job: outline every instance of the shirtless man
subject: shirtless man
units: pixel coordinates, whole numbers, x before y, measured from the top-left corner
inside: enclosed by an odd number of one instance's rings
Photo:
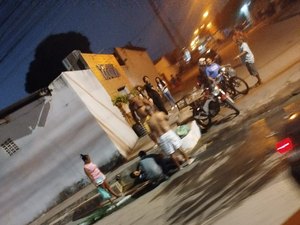
[[[174,162],[176,166],[180,169],[180,164],[178,160],[175,155],[176,150],[177,151],[181,152],[180,153],[184,158],[188,164],[191,164],[194,160],[193,158],[189,158],[187,154],[183,151],[181,147],[182,145],[182,141],[178,135],[172,130],[168,122],[168,116],[163,112],[156,111],[154,112],[152,107],[149,107],[145,106],[141,108],[141,112],[142,114],[150,116],[149,120],[147,122],[151,131],[149,135],[153,141],[157,143],[166,155],[170,156],[171,158]]]

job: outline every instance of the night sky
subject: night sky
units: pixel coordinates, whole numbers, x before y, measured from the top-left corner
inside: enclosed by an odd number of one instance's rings
[[[166,53],[176,48],[150,6],[148,0],[91,0],[87,1],[79,0],[39,0],[0,0],[0,6],[0,88],[1,92],[0,99],[0,110],[10,105],[23,98],[27,95],[24,88],[25,76],[28,71],[30,62],[33,61],[35,50],[39,43],[49,35],[65,33],[72,31],[78,32],[85,36],[89,39],[92,52],[97,53],[110,53],[114,47],[122,47],[130,42],[135,46],[147,48],[148,52],[153,60]],[[227,1],[219,0],[153,0],[159,10],[160,14],[174,37],[182,47],[189,42],[195,28],[199,25],[204,10],[211,9],[212,2],[217,2],[217,10]]]

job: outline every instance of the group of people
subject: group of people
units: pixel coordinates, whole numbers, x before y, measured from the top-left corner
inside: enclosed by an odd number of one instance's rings
[[[136,98],[131,101],[131,107],[136,109],[136,113],[140,118],[144,118],[144,124],[146,128],[147,126],[149,136],[152,140],[155,143],[159,146],[163,153],[164,154],[155,154],[147,155],[144,151],[140,151],[139,155],[141,159],[137,170],[133,172],[133,176],[137,178],[141,181],[148,180],[154,183],[167,179],[171,168],[172,169],[177,171],[183,168],[183,164],[190,165],[194,160],[194,158],[189,157],[182,148],[182,140],[171,128],[168,115],[165,112],[157,110],[152,104],[148,102],[144,102],[141,100]]]
[[[143,124],[150,138],[158,145],[159,145],[165,156],[159,161],[156,157],[156,161],[154,161],[153,157],[146,157],[146,153],[142,150],[139,154],[141,161],[137,170],[133,173],[137,177],[143,176],[143,178],[151,181],[152,182],[167,179],[166,164],[161,162],[169,162],[177,170],[182,169],[184,163],[187,164],[191,164],[194,160],[185,153],[181,147],[182,145],[182,139],[170,128],[168,112],[164,106],[161,96],[151,83],[149,77],[145,76],[144,75],[143,80],[145,84],[143,88],[139,86],[137,87],[138,95],[129,94],[129,107],[135,121]],[[107,190],[111,197],[119,197],[108,184],[105,176],[94,163],[93,163],[88,155],[81,155],[81,157],[84,162],[84,171],[93,184],[101,190]],[[169,90],[165,81],[158,77],[156,77],[157,88],[169,101],[172,107],[176,107],[176,103]],[[176,154],[176,152],[180,153],[183,158],[183,162]]]
[[[137,86],[138,95],[129,94],[129,107],[135,121],[143,124],[146,129],[149,136],[160,148],[164,154],[153,154],[147,155],[145,151],[139,151],[140,161],[136,170],[131,175],[141,181],[148,180],[152,182],[157,182],[168,179],[170,164],[172,169],[178,170],[182,169],[183,163],[190,164],[195,160],[187,155],[182,148],[182,140],[170,127],[168,114],[158,90],[163,94],[170,103],[172,107],[176,107],[176,103],[169,90],[166,82],[158,77],[155,78],[157,90],[152,85],[148,76],[143,76],[144,87]],[[256,86],[261,84],[261,79],[254,63],[254,56],[245,40],[246,38],[242,32],[236,31],[233,38],[239,47],[241,53],[235,58],[242,60],[251,75],[257,78]],[[115,193],[106,180],[106,177],[92,161],[88,155],[81,155],[84,165],[84,170],[87,176],[95,186],[108,191],[111,196],[119,197],[119,194]],[[218,75],[221,66],[216,63],[211,58],[199,59],[199,65],[200,73],[198,78],[200,83],[206,86],[210,86],[210,81],[214,81]],[[177,152],[182,156],[183,161],[178,157]]]
[[[239,51],[240,53],[233,59],[237,60],[241,60],[245,65],[250,75],[255,77],[257,80],[255,86],[258,86],[262,84],[262,82],[259,74],[257,69],[256,69],[254,56],[249,46],[246,41],[247,37],[241,30],[235,29],[233,36],[233,40],[237,45],[239,47]],[[199,61],[199,71],[198,82],[206,87],[210,87],[210,81],[214,82],[216,78],[219,74],[219,71],[221,67],[220,65],[213,61],[213,59],[209,58],[200,58]]]
[[[154,89],[146,75],[143,79],[145,83],[145,89],[153,101],[153,105],[148,99],[144,98],[140,98],[136,96],[131,96],[129,100],[129,107],[133,113],[131,114],[135,115],[144,126],[147,129],[149,137],[158,145],[159,145],[166,155],[170,156],[173,161],[178,168],[180,168],[180,164],[174,154],[177,149],[188,162],[189,158],[181,148],[182,143],[179,137],[171,128],[169,122],[169,118],[167,112],[160,107],[156,103],[159,95]],[[160,79],[156,79],[159,84],[164,85]]]
[[[159,111],[164,112],[167,116],[169,113],[165,107],[163,100],[161,95],[166,96],[165,97],[169,102],[171,106],[171,111],[177,106],[175,100],[171,94],[167,84],[164,80],[158,77],[155,78],[156,83],[157,85],[157,89],[152,85],[148,76],[143,77],[144,86],[137,86],[136,89],[139,95],[129,94],[129,108],[131,112],[133,118],[135,122],[143,125],[149,133],[148,125],[146,124],[148,116],[142,115],[140,112],[139,108],[144,105],[151,107],[153,107]]]

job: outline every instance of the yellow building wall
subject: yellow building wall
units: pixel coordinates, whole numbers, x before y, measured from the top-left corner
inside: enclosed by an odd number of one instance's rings
[[[94,74],[99,81],[103,86],[111,97],[113,97],[119,94],[118,89],[124,86],[130,91],[132,88],[132,86],[127,77],[125,73],[113,55],[109,54],[91,54],[83,53],[81,54],[83,58],[88,65],[90,69]],[[120,75],[119,77],[112,78],[107,80],[97,66],[98,65],[104,65],[106,64],[112,64],[115,69],[117,70]]]
[[[179,69],[178,66],[174,65],[171,65],[168,60],[164,57],[162,57],[155,65],[155,67],[159,74],[164,74],[164,77],[160,77],[162,78],[169,82],[171,79],[171,75],[175,76],[179,73]]]
[[[155,84],[155,77],[157,77],[158,73],[150,57],[147,52],[147,51],[134,50],[123,48],[116,48],[116,50],[121,57],[125,62],[126,66],[125,67],[127,76],[133,86],[139,85],[143,86],[144,84],[143,80],[142,79],[145,75],[149,77],[150,81],[154,86]]]

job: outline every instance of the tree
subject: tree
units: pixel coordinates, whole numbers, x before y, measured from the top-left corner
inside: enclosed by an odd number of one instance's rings
[[[35,91],[48,86],[50,83],[64,71],[66,70],[63,65],[62,62],[63,59],[74,50],[79,50],[85,53],[90,53],[90,43],[87,37],[79,33],[75,32],[68,32],[59,34],[51,35],[44,39],[37,47],[35,51],[35,58],[30,64],[29,69],[26,75],[25,90],[26,92],[31,93],[35,92]]]

